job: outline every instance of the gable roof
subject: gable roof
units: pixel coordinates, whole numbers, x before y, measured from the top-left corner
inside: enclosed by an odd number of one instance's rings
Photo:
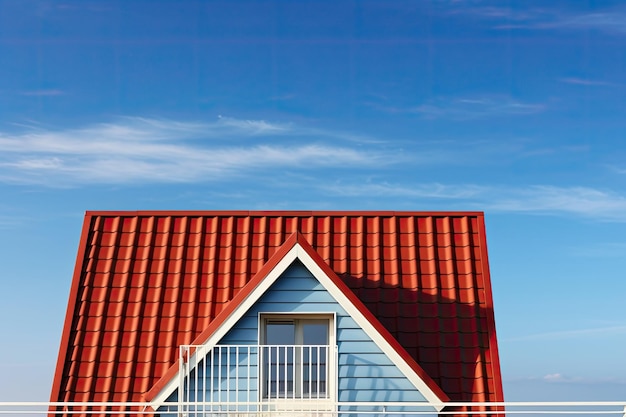
[[[358,301],[395,343],[396,350],[407,357],[453,401],[503,401],[502,389],[496,341],[483,213],[333,212],[241,212],[88,212],[85,218],[51,397],[51,401],[141,401],[175,362],[179,344],[190,344],[218,318],[221,311],[234,308],[233,301],[251,279],[259,274],[270,259],[293,233],[314,250],[326,273],[340,278],[348,296]]]
[[[245,314],[296,259],[302,262],[305,266],[331,295],[351,316],[420,392],[429,403],[448,402],[448,397],[408,354],[354,294],[328,266],[308,243],[298,231],[290,236],[261,269],[237,294],[228,305],[191,344],[211,347],[217,344],[240,318]],[[179,358],[175,363],[144,397],[149,402],[157,400],[157,408],[178,386]],[[439,412],[442,407],[436,406]]]

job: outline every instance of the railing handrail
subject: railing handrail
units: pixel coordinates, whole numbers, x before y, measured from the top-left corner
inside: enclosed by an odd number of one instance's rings
[[[587,407],[591,406],[610,407],[626,406],[626,400],[624,401],[533,401],[489,402],[445,402],[437,403],[415,402],[347,402],[337,401],[333,403],[340,406],[427,406],[440,405],[446,407],[531,407],[541,406],[552,407]],[[149,407],[156,404],[152,402],[86,402],[82,401],[66,402],[32,401],[0,401],[0,407],[18,406],[16,407],[39,406],[46,407],[75,406],[144,406]],[[245,402],[230,402],[230,404],[245,404]],[[248,402],[251,404],[264,404],[264,402]],[[218,404],[221,402],[206,402],[206,404]],[[196,402],[189,402],[189,404],[196,404]],[[229,402],[222,402],[221,403],[226,404]]]
[[[555,414],[588,415],[618,415],[626,417],[626,401],[516,401],[512,402],[448,402],[436,404],[413,402],[331,402],[335,410],[328,414],[323,412],[319,415],[339,416],[359,414],[366,415],[403,416],[464,415],[471,416],[480,415],[484,416],[508,414],[543,415]],[[73,415],[77,414],[86,415],[94,414],[117,415],[130,415],[153,414],[159,405],[151,402],[56,402],[34,401],[13,401],[9,402],[0,402],[0,415],[12,414],[17,415]],[[258,402],[245,403],[213,402],[176,402],[167,404],[164,413],[177,413],[184,409],[178,408],[181,404],[185,407],[197,407],[189,409],[193,413],[203,412],[201,407],[209,407],[222,406],[226,407],[218,412],[219,415],[229,415],[240,416],[244,414],[251,416],[267,416],[267,410],[260,409],[243,413],[239,410],[227,408],[234,405],[256,405],[261,406],[268,403]],[[440,405],[447,407],[467,407],[471,410],[443,410],[438,412],[431,410],[422,410],[426,407]],[[294,410],[289,415],[306,417],[313,415],[310,410]],[[409,411],[388,410],[387,407],[412,407],[422,408]],[[354,407],[379,407],[374,411],[355,410]],[[352,407],[351,410],[342,410],[341,407]],[[474,412],[473,407],[482,407]],[[566,407],[579,409],[562,409]],[[282,417],[281,411],[276,414]]]

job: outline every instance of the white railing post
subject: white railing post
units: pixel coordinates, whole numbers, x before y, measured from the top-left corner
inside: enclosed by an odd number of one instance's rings
[[[179,417],[183,417],[183,401],[184,389],[185,377],[184,372],[185,368],[184,363],[184,351],[185,347],[180,345],[179,352],[179,378],[178,401],[178,405],[177,412]]]

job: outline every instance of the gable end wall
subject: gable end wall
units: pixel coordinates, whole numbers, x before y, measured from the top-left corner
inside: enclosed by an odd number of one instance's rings
[[[313,276],[300,262],[296,261],[284,273],[220,341],[218,345],[257,345],[259,313],[336,313],[336,339],[338,350],[338,401],[343,402],[355,401],[362,402],[399,401],[422,402],[426,401],[422,395]],[[178,396],[175,391],[166,402],[175,402]],[[256,394],[256,383],[252,388]],[[196,375],[192,375],[192,384]]]

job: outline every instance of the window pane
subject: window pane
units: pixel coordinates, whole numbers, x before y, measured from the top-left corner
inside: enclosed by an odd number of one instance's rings
[[[303,335],[303,345],[328,345],[328,324],[324,323],[308,323],[305,320],[301,321],[302,325]]]
[[[295,326],[294,322],[270,322],[266,323],[266,345],[280,345],[264,347],[264,374],[267,378],[264,382],[264,397],[277,398],[282,398],[293,397],[294,383],[293,379],[294,369],[294,348],[291,346],[295,344]]]
[[[266,324],[266,336],[265,345],[295,345],[295,326],[293,322],[271,322]]]
[[[326,391],[326,370],[328,335],[328,323],[313,322],[301,321],[303,340],[303,345],[324,345],[322,346],[313,346],[305,347],[304,350],[302,369],[302,393],[304,397],[311,398],[318,398],[325,395]]]
[[[265,319],[264,324],[265,345],[262,349],[262,357],[263,371],[262,386],[263,398],[327,398],[328,364],[328,350],[330,321],[326,319],[310,318],[286,318]]]

